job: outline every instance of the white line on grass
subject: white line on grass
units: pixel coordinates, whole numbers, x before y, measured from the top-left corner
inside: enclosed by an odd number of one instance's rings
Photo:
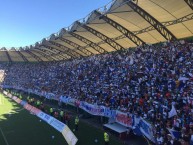
[[[23,111],[25,109],[23,108],[16,110],[11,110],[5,113],[7,114],[11,114],[17,112]]]
[[[16,110],[15,111],[19,112],[23,110],[24,110],[24,108],[20,108],[22,109]]]
[[[0,127],[1,134],[2,134],[4,139],[6,143],[6,145],[10,145],[9,144],[1,128]]]

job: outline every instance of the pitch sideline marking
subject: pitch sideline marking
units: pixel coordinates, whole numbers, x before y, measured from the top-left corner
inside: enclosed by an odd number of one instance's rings
[[[18,110],[14,110],[19,112],[25,109],[23,108],[22,108]]]
[[[6,145],[10,145],[9,144],[1,128],[0,127],[1,134],[2,134],[4,139],[6,143]]]

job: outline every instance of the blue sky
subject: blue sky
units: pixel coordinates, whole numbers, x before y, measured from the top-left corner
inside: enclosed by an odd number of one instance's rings
[[[93,10],[105,5],[112,0],[0,0],[0,47],[8,47],[6,48],[15,47],[22,47],[32,45],[53,33],[58,32],[62,28],[68,26],[74,22],[74,21],[84,17],[88,14]]]

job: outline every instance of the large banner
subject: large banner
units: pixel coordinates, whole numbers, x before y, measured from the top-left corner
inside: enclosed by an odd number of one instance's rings
[[[60,132],[62,132],[66,126],[65,124],[58,120],[54,118],[53,119],[49,124],[53,127]]]
[[[47,113],[45,113],[41,111],[36,115],[39,117],[39,118],[43,120],[43,119],[46,114]]]
[[[115,110],[111,110],[110,108],[103,106],[96,105],[90,104],[86,102],[81,101],[79,107],[89,113],[93,115],[100,116],[104,116],[110,118],[115,118],[116,111]]]
[[[44,112],[43,120],[47,122],[49,124],[51,124],[54,119],[55,118],[51,116],[45,113]]]
[[[104,116],[104,111],[105,107],[103,106],[93,105],[86,102],[81,102],[79,107],[89,113],[93,115],[102,116]]]
[[[26,110],[31,111],[31,110],[33,106],[31,106],[31,105],[26,103],[25,106],[23,106]]]
[[[132,115],[128,113],[124,113],[119,111],[116,111],[115,121],[124,126],[132,128],[132,126],[133,122]]]
[[[72,105],[73,106],[74,106],[78,107],[82,109],[90,114],[98,116],[104,116],[109,118],[113,118],[115,117],[115,113],[116,111],[104,106],[95,105],[91,104],[88,103],[83,101],[79,101],[73,98],[64,96],[61,96],[60,99],[61,102]]]
[[[32,107],[30,111],[32,111],[30,112],[36,115],[40,113],[41,111],[41,110],[35,107]]]
[[[154,132],[153,126],[149,123],[143,119],[141,119],[140,122],[140,130],[143,134],[144,135],[150,140],[155,143]]]
[[[68,127],[67,125],[62,132],[62,134],[67,142],[68,144],[69,145],[75,145],[78,140],[76,137],[75,135],[74,137],[74,135]]]
[[[19,104],[20,104],[22,100],[19,98],[18,97],[15,101]]]

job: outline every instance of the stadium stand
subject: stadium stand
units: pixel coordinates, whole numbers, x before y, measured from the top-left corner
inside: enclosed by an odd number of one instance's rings
[[[178,40],[193,35],[193,9],[191,0],[138,0],[134,1],[124,0],[116,0],[105,7],[94,11],[85,18],[75,22],[69,28],[64,28],[58,33],[54,34],[31,47],[21,48],[18,50],[13,49],[8,52],[5,48],[0,52],[0,56],[3,56],[1,61],[8,61],[12,63],[1,63],[0,65],[3,87],[19,88],[25,90],[41,93],[50,98],[59,100],[63,97],[67,97],[75,99],[79,102],[85,102],[93,105],[102,106],[125,113],[130,113],[144,120],[141,126],[143,126],[142,134],[154,133],[151,137],[145,136],[157,144],[174,144],[180,142],[188,145],[193,139],[193,53],[193,45],[192,41]],[[147,123],[143,123],[147,120],[152,126],[152,131],[144,127]],[[14,63],[21,60],[35,63]]]
[[[154,136],[156,136],[158,141],[161,137],[161,142],[166,140],[168,130],[173,129],[177,131],[182,131],[182,136],[185,140],[186,136],[189,140],[192,130],[192,124],[193,86],[193,71],[192,67],[193,47],[193,43],[182,41],[176,41],[174,42],[169,42],[152,45],[148,45],[134,49],[128,49],[107,54],[93,56],[85,58],[76,59],[71,61],[49,62],[35,64],[25,63],[14,63],[9,65],[5,64],[1,64],[1,70],[5,70],[9,67],[9,71],[5,71],[6,74],[2,85],[7,86],[17,87],[35,92],[41,92],[54,93],[57,100],[59,96],[68,96],[72,98],[92,104],[106,106],[112,109],[116,109],[122,112],[128,112],[140,116],[154,124]]]

